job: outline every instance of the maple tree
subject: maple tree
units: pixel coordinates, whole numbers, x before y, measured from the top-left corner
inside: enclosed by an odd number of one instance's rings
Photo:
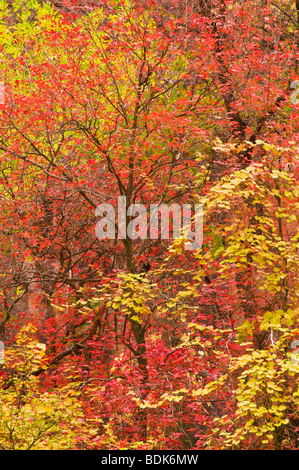
[[[9,350],[2,377],[0,445],[4,448],[168,449],[298,449],[298,364],[292,355],[292,342],[298,339],[298,221],[298,106],[290,101],[291,85],[298,77],[298,35],[299,9],[296,2],[276,2],[252,0],[140,2],[110,0],[101,4],[66,2],[62,10],[32,1],[1,3],[1,75],[5,85],[5,103],[0,109],[1,263],[1,304],[0,335]],[[126,210],[132,204],[204,204],[203,246],[197,251],[184,250],[184,237],[169,240],[130,237],[100,240],[95,236],[96,208],[104,202],[116,206],[119,196],[126,196]],[[27,355],[19,358],[20,341]],[[64,407],[61,397],[70,404]],[[62,420],[68,412],[69,422]]]

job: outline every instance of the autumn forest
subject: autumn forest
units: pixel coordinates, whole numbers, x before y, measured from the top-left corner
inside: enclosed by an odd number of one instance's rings
[[[299,436],[299,125],[299,0],[0,0],[0,450],[299,450]],[[176,219],[182,207],[189,208],[189,230]],[[155,228],[149,210],[155,206],[160,214]],[[197,229],[201,242],[196,246],[190,242]],[[112,226],[108,219],[108,212],[116,214]],[[196,217],[196,208],[202,208],[200,223]]]

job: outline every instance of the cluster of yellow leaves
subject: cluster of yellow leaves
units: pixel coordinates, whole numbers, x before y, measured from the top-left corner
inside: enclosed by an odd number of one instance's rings
[[[104,306],[108,308],[112,308],[115,312],[121,312],[128,315],[130,319],[139,323],[142,323],[144,317],[148,317],[150,314],[150,310],[146,303],[151,299],[154,299],[154,288],[157,284],[152,284],[143,274],[119,273],[115,280],[107,279],[102,288],[94,288],[95,295],[87,300],[82,299],[78,302],[82,309],[88,312],[92,309],[96,309],[100,306]]]
[[[250,349],[244,354],[237,357],[230,356],[227,372],[214,381],[193,392],[194,396],[217,399],[224,390],[229,390],[233,398],[230,411],[214,420],[210,436],[206,443],[206,448],[241,449],[285,448],[296,440],[295,422],[298,417],[299,394],[298,381],[299,367],[290,348],[291,342],[299,339],[299,331],[296,327],[298,320],[298,274],[299,270],[298,243],[299,235],[297,223],[299,187],[296,179],[287,166],[297,149],[280,147],[258,140],[256,144],[246,143],[251,146],[259,146],[267,153],[263,162],[253,162],[244,169],[236,171],[220,180],[200,202],[205,205],[205,224],[220,210],[225,212],[226,221],[217,225],[215,233],[223,238],[223,247],[216,252],[218,264],[217,272],[218,276],[214,283],[226,283],[235,286],[234,294],[241,310],[243,292],[239,292],[235,274],[246,274],[251,283],[251,297],[256,313],[245,318],[242,325],[238,326],[237,340],[241,343],[252,340],[255,335],[267,335],[261,350]],[[212,260],[210,247],[208,245],[196,254],[202,268],[194,279],[200,283]],[[220,152],[236,155],[246,150],[246,146],[227,144],[217,141],[215,149]]]
[[[290,331],[285,329],[277,341],[269,349],[261,350],[247,349],[247,353],[240,356],[232,358],[228,373],[217,380],[198,390],[195,395],[209,397],[227,384],[232,390],[236,408],[235,413],[215,418],[214,425],[209,438],[206,442],[206,447],[210,449],[216,448],[227,449],[265,449],[274,448],[278,449],[287,444],[289,440],[294,439],[294,427],[292,420],[298,419],[299,413],[299,363],[293,360],[290,353],[285,352],[286,346],[294,336],[299,334],[299,330]]]
[[[32,374],[37,368],[42,366],[42,362],[45,352],[43,347],[33,337],[36,329],[28,324],[19,334],[15,347],[6,350],[5,363],[7,368],[12,371],[12,377],[7,384],[0,380],[1,393],[0,398],[0,450],[58,450],[75,448],[86,440],[91,438],[96,432],[92,424],[85,421],[78,397],[79,392],[71,385],[56,388],[51,391],[42,391],[38,378]]]

